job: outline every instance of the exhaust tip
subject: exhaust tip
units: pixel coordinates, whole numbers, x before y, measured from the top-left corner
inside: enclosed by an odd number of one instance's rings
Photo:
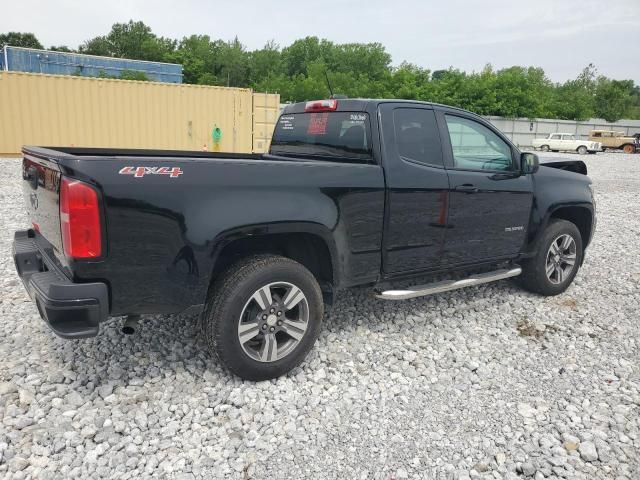
[[[138,322],[140,317],[139,315],[131,315],[127,316],[121,329],[122,333],[126,335],[131,335],[135,333],[137,329]]]

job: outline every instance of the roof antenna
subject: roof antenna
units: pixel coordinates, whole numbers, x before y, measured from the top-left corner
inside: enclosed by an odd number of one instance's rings
[[[324,72],[328,87],[329,90],[331,95],[330,98],[333,99],[334,97],[334,96],[331,84],[326,70]]]

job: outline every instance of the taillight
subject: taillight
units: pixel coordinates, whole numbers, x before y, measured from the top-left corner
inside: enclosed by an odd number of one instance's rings
[[[74,258],[92,258],[99,257],[102,253],[102,237],[98,197],[96,191],[88,184],[62,176],[60,187],[60,218],[63,244],[65,255]]]
[[[310,101],[305,104],[305,112],[315,112],[336,111],[338,103],[334,98],[330,100],[326,100]]]

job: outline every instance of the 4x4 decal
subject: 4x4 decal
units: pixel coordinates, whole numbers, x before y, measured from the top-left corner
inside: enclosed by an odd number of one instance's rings
[[[124,175],[132,175],[136,178],[141,178],[147,175],[167,175],[171,178],[176,178],[184,173],[180,167],[145,167],[141,166],[137,167],[131,166],[127,166],[122,168],[119,172],[119,174]]]

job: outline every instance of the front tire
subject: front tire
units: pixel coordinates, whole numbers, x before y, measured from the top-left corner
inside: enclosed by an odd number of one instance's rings
[[[583,155],[587,154],[588,149],[587,148],[587,147],[582,145],[578,147],[576,151],[577,151],[578,154]]]
[[[581,235],[575,224],[562,219],[553,219],[537,242],[536,255],[522,264],[523,273],[518,277],[518,283],[526,290],[546,296],[558,295],[567,289],[575,277],[582,262],[583,251]]]
[[[313,274],[301,264],[285,257],[270,255],[262,255],[245,259],[233,265],[218,279],[211,290],[203,317],[203,329],[209,348],[226,368],[243,379],[259,381],[278,377],[290,371],[301,363],[313,346],[320,332],[324,308],[321,290]]]
[[[550,149],[549,145],[543,145],[540,147],[541,151],[546,152],[548,152]]]

